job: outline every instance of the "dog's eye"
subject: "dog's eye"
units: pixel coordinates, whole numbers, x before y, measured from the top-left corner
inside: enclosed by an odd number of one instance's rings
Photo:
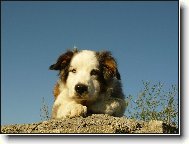
[[[75,73],[76,73],[76,69],[71,69],[70,72]]]
[[[99,70],[95,69],[93,69],[90,74],[91,76],[94,75],[99,75]]]

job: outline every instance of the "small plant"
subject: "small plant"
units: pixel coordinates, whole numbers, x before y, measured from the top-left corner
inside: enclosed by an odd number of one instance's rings
[[[44,96],[42,99],[42,105],[40,109],[40,117],[42,121],[50,119],[49,111],[48,110],[48,106],[45,102]]]
[[[127,114],[126,115],[131,118],[139,120],[147,121],[154,120],[159,120],[163,121],[168,124],[177,124],[178,126],[178,94],[177,89],[175,85],[172,85],[171,90],[170,88],[168,92],[165,92],[163,89],[163,84],[159,82],[159,83],[153,85],[149,82],[144,82],[143,80],[143,86],[144,86],[143,90],[139,93],[135,101],[132,95],[129,95],[128,100]]]

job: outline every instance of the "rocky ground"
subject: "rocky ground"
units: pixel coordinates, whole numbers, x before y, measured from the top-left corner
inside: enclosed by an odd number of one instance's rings
[[[110,134],[115,133],[123,134],[142,133],[169,133],[174,134],[178,133],[178,128],[166,124],[161,121],[152,121],[148,122],[138,121],[130,119],[123,117],[120,118],[102,114],[94,114],[85,118],[81,117],[71,118],[67,118],[59,120],[50,120],[37,123],[27,124],[15,124],[13,125],[1,126],[1,133],[10,133],[8,134],[17,133],[65,133],[63,134],[70,133],[101,133],[106,133]]]

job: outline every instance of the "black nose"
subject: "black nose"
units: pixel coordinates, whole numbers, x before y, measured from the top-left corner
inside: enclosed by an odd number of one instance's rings
[[[80,94],[84,94],[83,93],[88,91],[88,87],[86,85],[82,84],[78,84],[75,86],[75,90],[78,94],[82,95]]]

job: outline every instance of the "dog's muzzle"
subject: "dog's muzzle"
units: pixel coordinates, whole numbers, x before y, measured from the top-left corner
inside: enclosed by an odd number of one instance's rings
[[[84,94],[84,93],[88,92],[88,86],[84,84],[78,83],[80,84],[75,85],[75,91],[80,95]]]

